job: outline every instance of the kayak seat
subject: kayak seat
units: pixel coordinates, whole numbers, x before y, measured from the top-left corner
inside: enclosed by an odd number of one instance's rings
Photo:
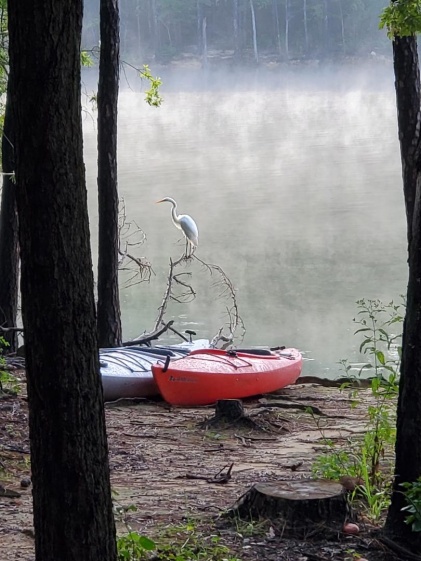
[[[262,356],[270,356],[274,354],[268,349],[254,348],[236,348],[234,349],[230,349],[231,351],[257,355]]]

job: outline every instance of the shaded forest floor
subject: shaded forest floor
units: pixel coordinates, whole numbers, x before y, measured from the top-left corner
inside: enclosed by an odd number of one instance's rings
[[[256,426],[229,426],[225,428],[201,428],[200,424],[213,416],[213,408],[172,408],[161,401],[115,402],[106,405],[112,486],[116,496],[116,505],[125,511],[124,520],[131,528],[158,541],[169,527],[186,528],[187,520],[205,540],[212,536],[220,536],[220,543],[229,547],[231,556],[246,561],[256,560],[269,561],[350,561],[362,557],[371,560],[394,561],[399,560],[376,539],[376,529],[361,519],[359,536],[345,536],[339,527],[336,535],[309,537],[303,540],[286,539],[275,521],[246,522],[221,516],[252,485],[259,482],[310,477],[312,460],[325,451],[323,436],[342,443],[352,435],[364,433],[366,424],[365,411],[371,395],[368,391],[361,391],[361,403],[352,410],[346,392],[311,384],[301,384],[281,390],[278,394],[249,400],[244,403],[245,411],[256,422]],[[31,500],[29,446],[27,423],[27,403],[23,393],[17,397],[7,396],[0,400],[0,559],[11,561],[32,561],[34,557]],[[225,484],[218,483],[218,475],[232,465],[231,479]],[[123,521],[118,518],[118,530],[120,534],[126,531]],[[314,407],[313,414],[306,410],[310,406]]]

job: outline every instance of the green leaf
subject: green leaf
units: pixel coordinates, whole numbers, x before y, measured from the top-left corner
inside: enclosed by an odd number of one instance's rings
[[[149,551],[155,550],[156,548],[156,543],[152,540],[148,538],[145,536],[140,536],[139,544],[146,550]]]
[[[373,342],[372,341],[372,340],[368,338],[361,343],[359,350],[360,353],[364,351],[365,354],[368,350],[373,350],[373,348],[369,349],[365,348],[366,346]]]
[[[379,351],[376,351],[375,355],[379,363],[383,366],[384,366],[386,362],[384,354],[382,351],[378,350]]]

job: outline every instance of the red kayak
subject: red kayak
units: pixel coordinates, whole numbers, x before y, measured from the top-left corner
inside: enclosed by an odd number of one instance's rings
[[[160,362],[152,366],[153,376],[163,398],[170,404],[189,406],[212,404],[221,399],[239,399],[259,394],[272,392],[295,382],[301,373],[302,365],[302,356],[298,350],[291,348],[278,351],[259,350],[254,354],[248,352],[228,351],[216,349],[201,349],[193,351],[185,357],[164,364]]]

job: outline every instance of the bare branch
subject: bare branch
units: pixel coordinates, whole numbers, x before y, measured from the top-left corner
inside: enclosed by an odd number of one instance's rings
[[[167,285],[162,302],[158,309],[158,315],[157,319],[155,323],[155,329],[157,329],[163,319],[168,303],[170,299],[177,301],[177,299],[172,293],[173,283],[179,281],[175,281],[174,269],[183,262],[187,260],[186,256],[183,254],[178,260],[174,261],[170,258],[169,274],[168,275]],[[195,294],[192,288],[193,295]]]
[[[14,327],[16,326],[10,327],[6,327],[0,326],[0,332],[4,333],[13,332],[23,332],[25,328],[21,327]]]
[[[131,247],[138,247],[146,241],[146,235],[136,222],[127,220],[125,200],[122,197],[119,202],[119,224],[118,228],[119,234],[119,271],[130,271],[131,275],[124,285],[126,289],[142,282],[149,282],[153,273],[155,275],[150,262],[144,257],[138,257],[129,252]],[[124,264],[128,262],[128,266]]]
[[[222,348],[227,348],[233,341],[236,331],[240,326],[242,330],[241,339],[244,337],[245,329],[244,323],[239,313],[237,302],[235,289],[231,281],[224,271],[220,266],[213,264],[208,264],[195,255],[193,257],[201,263],[210,273],[212,275],[216,272],[220,278],[212,285],[220,289],[219,298],[229,298],[232,302],[231,307],[226,308],[228,319],[227,327],[228,333],[224,335],[224,326],[220,328],[217,334],[211,339],[211,346],[216,347],[220,341],[223,343]]]
[[[169,329],[170,329],[175,320],[171,320],[167,323],[162,322],[163,326],[161,329],[156,329],[150,333],[144,334],[133,340],[129,341],[123,342],[123,346],[147,345],[150,341],[158,339],[160,335],[161,335]]]

